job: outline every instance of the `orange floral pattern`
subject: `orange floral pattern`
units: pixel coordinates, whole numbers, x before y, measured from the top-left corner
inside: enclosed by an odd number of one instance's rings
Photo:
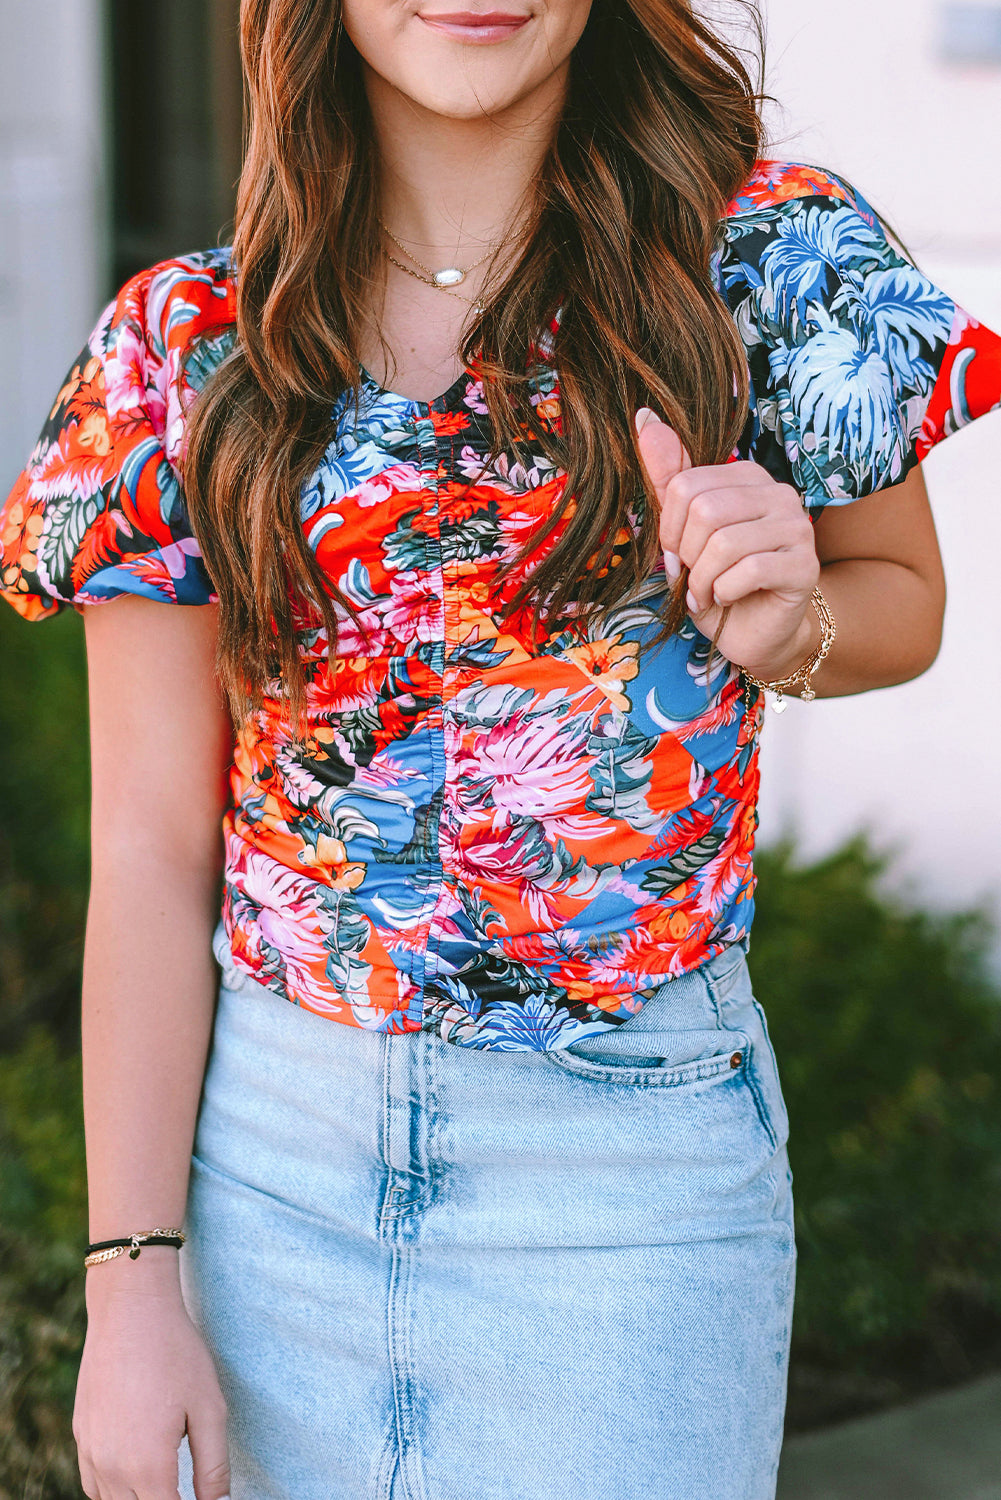
[[[551,634],[526,609],[504,612],[541,548],[556,545],[562,526],[505,576],[560,500],[564,478],[525,436],[515,452],[492,454],[483,388],[473,368],[436,402],[407,401],[362,374],[358,404],[345,393],[332,412],[330,447],[301,495],[302,528],[322,568],[358,613],[343,612],[335,661],[323,636],[303,623],[301,648],[308,675],[307,734],[293,733],[276,683],[236,738],[227,816],[224,921],[234,964],[288,1000],[343,1023],[395,1033],[426,1029],[462,1046],[516,1050],[558,1048],[626,1021],[660,985],[746,938],[751,924],[761,698],[688,622],[670,642],[657,642],[667,594],[663,569],[609,615]],[[899,480],[930,446],[1000,400],[1001,344],[892,251],[870,209],[848,184],[816,168],[764,161],[727,211],[714,270],[747,345],[753,409],[738,451],[798,487],[809,507],[842,503]],[[206,606],[214,594],[186,513],[181,477],[187,405],[231,345],[235,291],[226,250],[174,260],[131,281],[105,315],[63,387],[31,460],[0,513],[0,592],[29,620],[131,593],[164,602]],[[533,401],[551,431],[560,431],[559,383],[541,338]],[[628,516],[616,541],[627,541],[638,517]]]

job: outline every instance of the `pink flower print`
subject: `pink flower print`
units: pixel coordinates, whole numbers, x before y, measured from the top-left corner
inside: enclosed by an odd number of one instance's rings
[[[193,403],[196,393],[178,380],[181,368],[182,350],[175,347],[168,352],[166,361],[156,380],[157,390],[165,393],[163,413],[164,448],[168,461],[176,467],[182,461],[186,448],[186,411]]]
[[[361,766],[356,769],[352,785],[358,789],[387,791],[397,788],[401,783],[423,777],[425,773],[423,768],[404,764],[390,754],[384,752],[375,756],[367,766]]]
[[[145,349],[142,341],[133,325],[127,322],[119,326],[114,343],[109,349],[105,364],[105,380],[106,404],[110,415],[131,411],[142,405],[145,397]]]
[[[459,880],[472,887],[484,886],[488,892],[497,888],[510,892],[512,908],[522,907],[539,929],[550,930],[566,920],[561,901],[568,895],[575,900],[586,900],[599,882],[598,873],[579,861],[567,867],[540,835],[539,824],[529,823],[493,832],[485,828],[460,842],[450,837],[447,845],[450,861]]]
[[[148,354],[141,336],[132,324],[124,323],[121,328],[105,362],[105,379],[106,403],[109,417],[146,413],[154,430],[158,435],[164,432],[166,405],[164,396],[148,378],[147,365]]]
[[[481,415],[487,415],[489,410],[485,400],[482,380],[475,380],[467,386],[463,399],[463,404],[472,411]]]
[[[383,612],[383,620],[398,641],[405,644],[415,641],[429,643],[442,637],[444,629],[443,599],[436,590],[433,578],[421,571],[413,570],[397,574],[391,581],[391,597]]]
[[[284,965],[288,992],[316,1012],[329,1016],[341,1016],[345,1007],[333,998],[325,975],[326,949],[325,938],[334,930],[335,920],[319,898],[323,889],[316,881],[285,868],[266,855],[234,839],[229,841],[230,856],[236,855],[234,863],[227,870],[227,876],[237,893],[238,923],[250,951],[266,962],[271,953],[279,955]]]
[[[345,497],[362,508],[375,506],[402,492],[413,492],[420,489],[423,483],[420,471],[411,465],[397,464],[387,468],[365,480]]]
[[[179,580],[185,578],[188,557],[201,557],[201,550],[198,542],[193,538],[182,538],[161,548],[160,554],[167,571],[172,579]]]
[[[588,752],[589,721],[540,716],[534,719],[519,713],[497,726],[467,738],[453,752],[458,803],[469,812],[493,807],[492,828],[499,829],[512,820],[531,819],[541,824],[549,837],[594,838],[608,831],[605,820],[585,810],[585,799],[593,787],[594,757]]]
[[[393,649],[396,643],[396,637],[387,623],[384,613],[387,597],[381,597],[373,604],[358,611],[357,618],[338,603],[334,605],[338,623],[337,655],[342,658],[371,658],[385,655]],[[340,584],[343,589],[346,580],[342,578]]]

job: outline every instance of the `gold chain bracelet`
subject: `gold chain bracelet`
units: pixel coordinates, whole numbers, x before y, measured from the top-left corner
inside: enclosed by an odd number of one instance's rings
[[[783,713],[787,705],[783,696],[784,690],[802,682],[801,701],[809,702],[815,699],[816,694],[811,685],[812,676],[829,654],[836,638],[837,628],[833,613],[819,588],[815,588],[810,598],[821,624],[822,639],[817,649],[806,662],[791,674],[777,681],[762,681],[743,668],[740,669],[745,681],[759,688],[775,694],[774,712]]]

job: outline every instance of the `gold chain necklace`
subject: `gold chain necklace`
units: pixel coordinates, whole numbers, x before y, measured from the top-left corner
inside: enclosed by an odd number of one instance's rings
[[[439,289],[450,289],[462,283],[470,272],[482,265],[505,244],[512,241],[502,241],[499,245],[490,247],[483,256],[465,269],[452,265],[436,271],[422,263],[404,243],[396,237],[384,222],[380,218],[379,223],[386,234],[393,242],[426,276],[417,278]],[[389,259],[398,266],[401,264],[390,256]],[[408,266],[401,269],[409,270]]]
[[[402,271],[423,283],[437,289],[443,290],[467,302],[474,310],[477,316],[481,316],[486,310],[481,298],[470,298],[461,293],[453,291],[451,286],[439,283],[405,265],[383,248],[383,252],[388,260]]]

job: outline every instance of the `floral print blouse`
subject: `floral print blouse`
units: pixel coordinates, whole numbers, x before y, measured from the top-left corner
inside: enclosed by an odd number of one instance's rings
[[[590,631],[535,632],[528,611],[501,620],[518,581],[497,576],[557,503],[563,478],[530,444],[491,459],[482,387],[470,370],[432,403],[401,398],[364,375],[359,405],[345,395],[332,410],[329,448],[301,496],[302,524],[323,570],[357,606],[363,629],[345,612],[333,671],[322,633],[301,636],[308,675],[308,735],[297,739],[274,691],[237,735],[227,816],[224,922],[235,967],[294,1003],[342,1023],[394,1033],[425,1029],[462,1046],[516,1050],[558,1048],[626,1021],[660,985],[746,938],[751,924],[761,698],[688,622],[672,641],[653,647],[667,594],[661,567],[639,594]],[[891,246],[866,201],[840,178],[809,166],[763,161],[727,211],[713,268],[745,344],[754,396],[738,452],[796,487],[813,513],[898,483],[932,446],[1001,400],[1001,340],[966,315]],[[214,599],[179,483],[186,403],[230,347],[234,305],[231,256],[223,249],[168,261],[132,280],[105,314],[64,384],[27,468],[0,512],[0,589],[28,620],[127,594],[197,606]],[[558,372],[544,363],[533,394],[544,419],[559,419]],[[196,346],[178,387],[183,354]]]

